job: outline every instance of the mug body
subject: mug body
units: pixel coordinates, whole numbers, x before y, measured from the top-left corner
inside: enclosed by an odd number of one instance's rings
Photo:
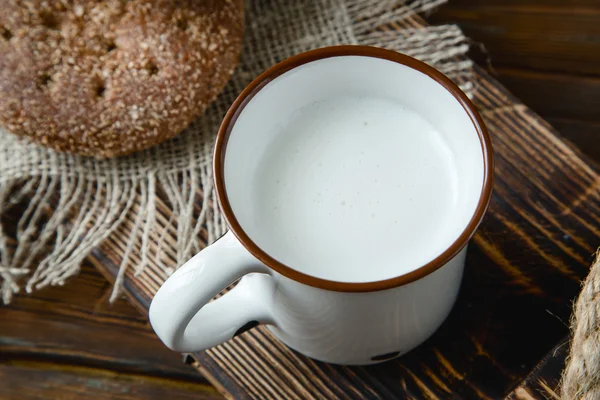
[[[168,347],[186,353],[210,348],[263,323],[286,345],[317,360],[340,364],[372,364],[400,356],[426,340],[445,321],[456,299],[465,263],[466,246],[484,216],[491,197],[493,164],[491,143],[482,120],[467,96],[446,76],[416,59],[387,50],[360,46],[342,46],[313,50],[285,60],[262,74],[243,90],[227,113],[218,134],[214,157],[215,187],[223,215],[231,231],[190,260],[163,284],[149,307],[152,326]],[[291,131],[292,141],[281,130],[304,114],[301,127]],[[210,303],[212,297],[240,278],[234,289]],[[329,121],[318,129],[311,128],[313,122]],[[435,141],[422,141],[435,130]],[[332,118],[336,109],[344,112]]]
[[[451,310],[459,291],[465,259],[466,247],[436,271],[416,281],[394,288],[380,291],[361,293],[336,292],[312,287],[298,282],[276,273],[273,276],[276,282],[273,305],[274,324],[270,325],[271,332],[284,343],[295,350],[318,360],[338,364],[362,365],[380,362],[400,356],[419,345],[437,330]]]

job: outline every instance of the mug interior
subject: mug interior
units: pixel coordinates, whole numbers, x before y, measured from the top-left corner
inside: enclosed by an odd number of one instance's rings
[[[221,129],[222,145],[217,144],[215,164],[217,187],[226,216],[234,233],[253,254],[273,268],[289,276],[315,278],[311,283],[316,286],[324,282],[338,282],[349,290],[360,289],[356,284],[398,281],[399,276],[416,276],[438,267],[465,245],[481,218],[489,200],[490,170],[490,148],[487,137],[474,110],[462,92],[441,74],[413,59],[399,55],[393,60],[374,56],[353,54],[340,55],[316,59],[272,71],[270,76],[259,77],[253,89],[241,97],[231,110]],[[388,264],[378,268],[376,273],[344,273],[343,265],[315,269],[302,265],[290,265],[270,238],[277,234],[269,223],[257,217],[254,195],[257,174],[264,173],[262,162],[267,144],[272,143],[281,132],[281,123],[298,110],[318,102],[352,97],[382,99],[393,101],[418,114],[440,132],[450,153],[457,177],[453,212],[438,225],[440,233],[429,246],[430,250],[411,259],[410,265]]]

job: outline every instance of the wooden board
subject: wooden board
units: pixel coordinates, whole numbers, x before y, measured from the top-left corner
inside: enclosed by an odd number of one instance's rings
[[[373,367],[344,367],[315,362],[288,349],[273,338],[266,329],[259,327],[219,347],[193,356],[200,371],[231,398],[366,398],[391,397],[481,399],[498,399],[516,389],[550,350],[566,337],[571,301],[579,291],[580,281],[586,274],[595,249],[600,243],[600,173],[581,154],[559,139],[552,128],[500,87],[484,73],[478,69],[476,102],[490,131],[496,153],[496,180],[491,207],[469,250],[465,278],[458,301],[448,320],[434,336],[419,348],[397,360]],[[164,278],[159,270],[151,269],[137,279],[128,271],[125,289],[142,310],[147,308],[153,294]],[[128,231],[126,226],[96,252],[94,264],[110,276],[115,274]],[[160,212],[169,213],[165,204]]]
[[[599,16],[600,4],[594,0],[477,0],[453,0],[442,6],[431,15],[431,23],[449,22],[458,23],[468,36],[483,44],[487,50],[493,65],[502,67],[509,65],[526,70],[535,70],[552,72],[574,70],[588,75],[600,73],[600,55],[597,51],[597,38],[600,34]]]
[[[453,0],[442,5],[431,13],[427,20],[433,24],[450,23],[459,25],[472,41],[470,56],[491,73],[521,100],[548,121],[564,136],[579,146],[582,151],[600,161],[600,115],[598,111],[600,94],[600,2],[592,0]]]
[[[565,337],[554,349],[550,350],[547,354],[534,370],[507,396],[506,400],[523,400],[542,399],[546,400],[553,399],[560,400],[559,384],[562,372],[565,366],[565,361],[569,351],[569,338]]]
[[[111,372],[105,369],[89,367],[66,365],[57,365],[51,361],[28,361],[0,363],[0,380],[2,384],[0,391],[0,398],[4,400],[54,399],[67,400],[79,400],[83,399],[102,400],[161,400],[165,399],[176,400],[212,400],[223,398],[208,386],[208,390],[194,383],[182,382],[169,378],[150,377],[133,374]]]
[[[414,398],[493,399],[517,395],[542,396],[532,383],[539,384],[541,380],[531,380],[540,361],[567,336],[571,302],[578,292],[600,238],[600,170],[559,137],[551,127],[502,88],[482,70],[477,69],[475,103],[480,109],[491,134],[496,154],[496,181],[490,210],[469,249],[464,283],[456,306],[447,321],[435,335],[423,345],[400,359],[373,367],[340,367],[317,362],[293,352],[277,341],[262,326],[213,349],[193,355],[194,365],[220,390],[229,397],[238,399],[323,398]],[[160,268],[151,265],[137,278],[130,269],[126,274],[125,288],[134,303],[143,310],[147,310],[151,297],[166,277]],[[114,278],[133,222],[128,220],[94,255],[94,265],[108,276]],[[157,209],[162,219],[169,220],[169,204],[160,204]],[[556,391],[557,378],[555,370],[553,379],[544,381],[551,391]],[[206,232],[201,232],[201,239],[206,242]],[[423,23],[415,18],[413,26]]]
[[[223,398],[194,369],[182,363],[181,356],[166,349],[149,328],[147,318],[123,299],[109,305],[108,298],[111,288],[108,282],[90,265],[85,265],[79,275],[68,282],[66,286],[46,288],[29,296],[19,296],[8,306],[0,307],[0,399],[79,399],[83,398],[104,399],[214,399]]]

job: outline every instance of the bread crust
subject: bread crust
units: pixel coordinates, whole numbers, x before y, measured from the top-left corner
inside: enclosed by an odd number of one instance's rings
[[[58,150],[102,158],[128,154],[154,145],[177,134],[192,122],[215,98],[229,79],[237,63],[243,35],[243,2],[239,0],[123,0],[41,1],[3,0],[0,15],[0,124],[8,131]]]

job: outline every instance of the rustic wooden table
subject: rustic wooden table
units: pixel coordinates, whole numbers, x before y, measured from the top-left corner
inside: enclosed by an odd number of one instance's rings
[[[142,315],[124,300],[110,306],[106,300],[111,286],[93,268],[86,265],[80,275],[62,288],[50,288],[28,297],[19,297],[8,307],[0,307],[0,399],[78,399],[83,398],[111,399],[196,398],[200,399],[223,398],[195,370],[183,363],[180,355],[169,351],[156,339]],[[600,116],[597,112],[600,105],[600,5],[594,0],[574,0],[567,6],[563,0],[453,0],[428,17],[431,23],[458,23],[474,41],[472,56],[481,65],[485,67],[518,97],[552,124],[566,137],[600,162]]]
[[[596,160],[600,160],[600,71],[600,2],[593,0],[450,0],[427,18],[431,24],[457,23],[473,41],[471,57],[483,66],[517,97],[551,124],[563,135]]]

